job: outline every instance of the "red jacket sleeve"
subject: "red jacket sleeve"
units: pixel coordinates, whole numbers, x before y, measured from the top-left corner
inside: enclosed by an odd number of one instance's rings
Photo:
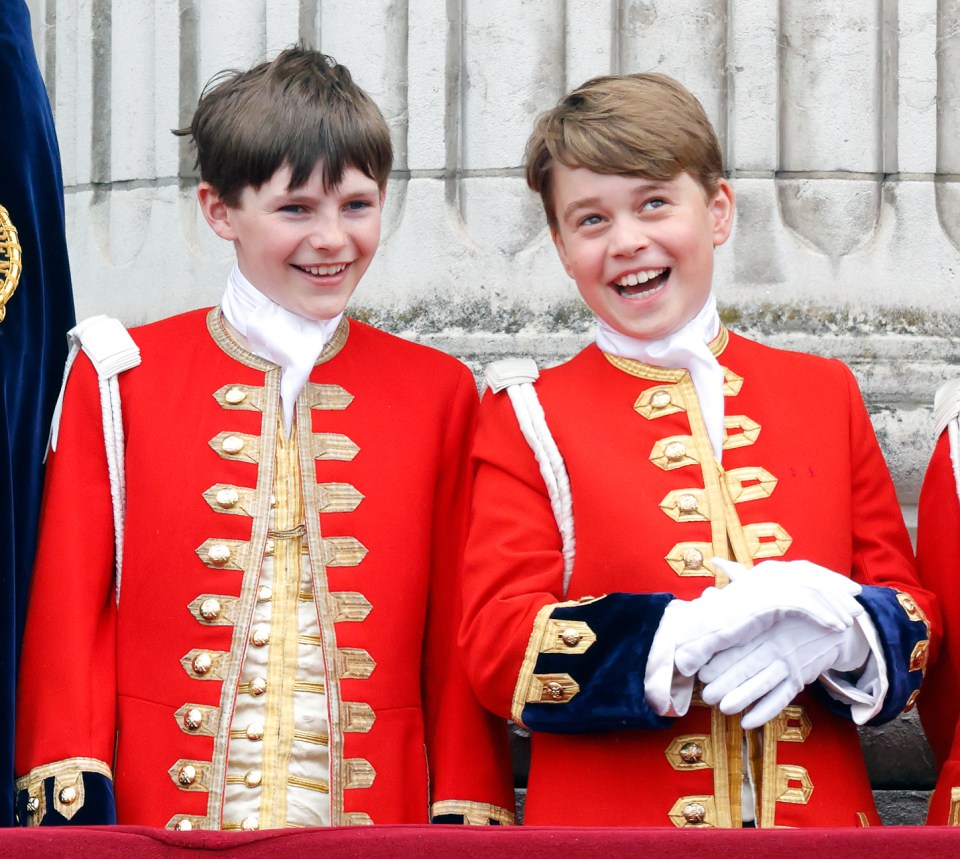
[[[59,796],[62,786],[72,786],[82,773],[96,773],[110,781],[116,730],[114,527],[97,377],[85,354],[76,360],[67,385],[57,449],[49,455],[40,524],[38,546],[24,638],[18,691],[15,766],[19,789],[32,784],[32,797],[42,804],[43,798],[35,789],[45,778],[55,777],[54,794]],[[61,810],[74,817],[91,797],[77,787],[78,797]],[[34,812],[38,819],[47,809],[41,807]],[[81,822],[108,822],[109,814],[102,819]]]
[[[507,824],[513,822],[513,790],[506,724],[482,708],[467,680],[456,642],[461,610],[461,572],[471,483],[468,456],[476,422],[477,396],[473,379],[464,368],[450,406],[432,515],[434,540],[425,644],[423,690],[427,748],[431,782],[431,818],[440,821]]]

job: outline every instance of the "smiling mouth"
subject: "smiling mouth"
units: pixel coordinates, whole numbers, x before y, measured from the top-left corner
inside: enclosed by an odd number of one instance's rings
[[[293,267],[307,274],[314,276],[331,276],[336,275],[346,269],[348,263],[340,263],[332,265],[299,265],[293,264]]]
[[[623,276],[612,284],[620,296],[627,299],[645,298],[658,292],[664,287],[672,270],[668,268],[658,268],[629,273]]]

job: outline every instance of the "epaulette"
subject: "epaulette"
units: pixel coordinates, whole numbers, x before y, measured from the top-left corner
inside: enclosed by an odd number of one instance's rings
[[[124,440],[118,374],[139,365],[141,361],[140,351],[127,330],[117,319],[100,315],[82,321],[68,332],[69,351],[60,392],[51,423],[48,449],[56,450],[65,388],[73,364],[81,348],[86,353],[98,374],[105,446],[112,499],[115,539],[116,597],[119,602],[123,547],[123,526],[125,514]]]
[[[947,382],[938,389],[935,395],[934,406],[935,440],[939,438],[945,429],[948,433],[950,446],[950,455],[958,497],[960,499],[960,380],[955,379]]]
[[[548,492],[550,503],[561,536],[564,561],[563,580],[563,596],[567,593],[575,556],[574,522],[569,477],[561,454],[551,433],[533,383],[540,377],[536,361],[526,358],[501,360],[488,365],[484,372],[484,382],[494,393],[507,392],[522,432],[535,457]]]
[[[960,379],[954,379],[943,384],[936,392],[934,402],[934,421],[935,425],[934,438],[939,438],[949,422],[960,415]]]

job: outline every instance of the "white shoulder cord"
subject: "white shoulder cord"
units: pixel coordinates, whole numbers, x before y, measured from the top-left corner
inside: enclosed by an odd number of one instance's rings
[[[69,350],[62,384],[51,425],[49,448],[56,451],[64,393],[69,374],[80,348],[86,352],[98,374],[104,437],[110,484],[115,535],[115,588],[117,604],[119,604],[123,549],[123,538],[125,515],[125,496],[124,441],[118,373],[141,364],[140,351],[119,320],[100,315],[84,320],[68,332]]]
[[[949,436],[951,460],[958,494],[960,498],[960,421],[958,417],[960,413],[960,380],[951,380],[940,387],[936,393],[934,403],[934,419],[935,423],[934,442],[938,439],[945,428]]]
[[[551,505],[561,536],[564,561],[563,578],[563,596],[567,594],[575,556],[574,522],[569,478],[561,455],[548,426],[533,383],[539,376],[537,365],[532,359],[505,359],[491,364],[485,370],[483,379],[494,393],[506,390],[515,411],[520,429],[534,454],[547,489]]]

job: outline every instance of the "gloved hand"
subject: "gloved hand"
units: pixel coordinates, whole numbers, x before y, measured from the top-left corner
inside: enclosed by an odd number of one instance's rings
[[[716,655],[699,671],[698,676],[703,683],[702,698],[705,703],[718,706],[727,715],[743,711],[752,704],[752,709],[742,719],[743,728],[756,728],[773,718],[787,706],[806,685],[812,683],[827,670],[852,671],[861,669],[869,657],[870,649],[866,636],[857,624],[839,631],[827,629],[809,617],[793,616],[779,621],[750,642],[730,648]]]
[[[862,588],[850,579],[806,561],[764,562],[751,569],[732,561],[714,559],[712,563],[732,580],[725,588],[709,588],[699,597],[691,601],[675,600],[668,605],[660,625],[674,642],[674,659],[677,670],[685,676],[694,676],[714,655],[731,648],[748,643],[775,624],[789,617],[805,617],[827,632],[848,629],[865,609],[855,600]]]

